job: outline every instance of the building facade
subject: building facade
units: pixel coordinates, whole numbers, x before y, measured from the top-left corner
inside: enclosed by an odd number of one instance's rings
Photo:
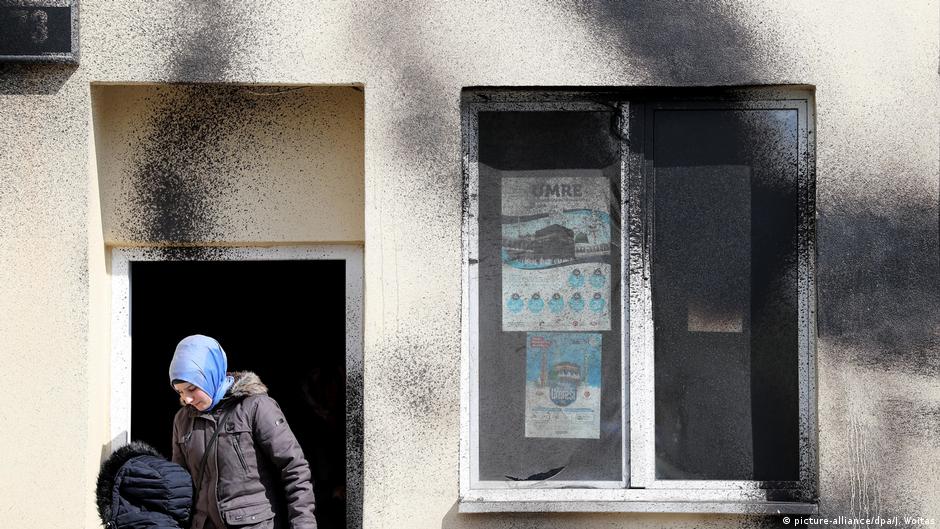
[[[331,259],[345,261],[346,493],[349,524],[366,528],[667,527],[780,527],[808,515],[874,527],[881,520],[940,522],[940,66],[940,4],[935,0],[888,3],[785,1],[671,3],[665,2],[166,2],[83,0],[78,8],[79,63],[2,62],[0,69],[0,338],[6,400],[0,409],[1,527],[99,527],[92,494],[99,464],[132,426],[132,351],[139,351],[132,325],[133,262]],[[791,437],[790,464],[771,458],[728,473],[750,483],[788,480],[802,483],[796,495],[776,495],[777,487],[745,484],[718,494],[629,496],[640,482],[624,461],[655,465],[656,431],[640,428],[641,419],[680,436],[636,406],[629,352],[602,386],[621,388],[612,428],[621,427],[613,449],[615,473],[600,480],[618,485],[554,487],[556,463],[520,477],[495,464],[483,473],[520,486],[487,489],[473,473],[491,463],[472,449],[503,423],[481,420],[479,363],[488,353],[473,311],[486,287],[474,248],[490,239],[478,231],[501,195],[472,187],[486,181],[481,165],[535,179],[538,171],[594,167],[626,194],[611,198],[607,214],[632,218],[633,110],[664,101],[707,105],[799,99],[793,163],[808,184],[796,202],[810,221],[798,276],[810,278],[794,328],[806,345],[791,356],[802,363],[788,412],[801,429],[774,433],[773,439]],[[524,149],[492,150],[515,121],[488,128],[479,112],[573,112],[579,109],[617,117],[611,159],[601,164],[514,165]],[[633,297],[646,275],[630,272],[631,247],[620,253],[619,304],[595,330],[622,344],[611,351],[642,351]],[[581,244],[602,253],[646,232],[624,221],[606,242],[570,229],[535,228],[552,259],[571,259]],[[748,329],[754,312],[687,306],[688,331],[730,334]],[[589,366],[561,362],[565,385],[591,379]],[[502,330],[560,330],[498,320]],[[522,399],[523,371],[504,388]],[[760,428],[729,442],[755,445]],[[68,1],[23,2],[13,7],[71,5]],[[647,467],[650,482],[677,474]],[[720,458],[701,475],[734,465]],[[536,379],[553,377],[537,360]],[[723,196],[739,196],[730,177]],[[738,167],[744,163],[725,161],[699,165]],[[589,471],[574,481],[595,481]]]

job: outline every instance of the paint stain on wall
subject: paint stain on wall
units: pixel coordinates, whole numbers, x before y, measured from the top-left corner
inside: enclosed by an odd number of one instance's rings
[[[123,197],[134,213],[121,216],[132,224],[123,227],[132,237],[150,241],[169,242],[186,242],[224,240],[226,230],[225,212],[235,192],[229,175],[234,171],[242,171],[249,168],[232,164],[237,158],[230,157],[233,140],[251,133],[250,123],[239,117],[256,110],[256,102],[242,95],[242,91],[233,87],[214,87],[185,86],[170,90],[159,90],[147,103],[153,107],[153,117],[138,142],[132,146],[131,162],[133,166],[128,196]]]
[[[354,87],[309,87],[214,85],[101,86],[93,88],[98,166],[102,191],[102,219],[106,240],[118,244],[128,241],[150,244],[322,241],[350,241],[363,239],[363,95]]]
[[[385,374],[379,382],[384,387],[389,400],[387,404],[398,413],[412,421],[430,428],[437,424],[441,417],[445,417],[451,414],[455,405],[450,399],[445,398],[445,392],[457,385],[458,371],[449,365],[443,370],[441,363],[447,363],[447,356],[436,352],[447,344],[458,342],[455,337],[442,335],[426,335],[422,336],[402,335],[398,341],[386,343],[381,360],[385,368],[376,368]]]
[[[869,430],[857,414],[851,414],[845,437],[846,443],[846,449],[850,457],[849,464],[849,508],[851,515],[866,518],[882,516],[882,494],[877,462],[880,452],[871,438]]]
[[[818,216],[818,324],[820,337],[836,340],[852,347],[834,349],[843,352],[851,351],[852,356],[843,359],[856,365],[923,374],[940,373],[940,357],[935,353],[940,347],[940,270],[938,264],[936,209],[912,207],[900,210],[878,212],[860,203],[854,212],[836,215],[823,211]]]

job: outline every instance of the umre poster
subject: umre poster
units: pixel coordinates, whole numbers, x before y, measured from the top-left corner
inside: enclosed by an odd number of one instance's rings
[[[601,386],[601,345],[602,335],[598,333],[573,333],[531,332],[527,334],[526,359],[526,390],[525,437],[546,438],[599,438]]]
[[[609,180],[596,171],[545,171],[552,174],[578,174],[570,176],[502,178],[502,322],[503,331],[531,331],[610,330],[610,288],[611,225],[609,211],[610,198]]]

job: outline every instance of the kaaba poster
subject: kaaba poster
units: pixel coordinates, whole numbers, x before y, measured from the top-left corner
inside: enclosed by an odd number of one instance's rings
[[[526,341],[526,390],[525,437],[546,438],[599,438],[600,424],[601,379],[601,351],[602,335],[598,333],[581,333],[529,332]]]
[[[502,326],[504,331],[531,331],[610,330],[610,302],[611,224],[609,212],[610,196],[609,180],[596,171],[540,171],[551,175],[564,174],[569,176],[519,177],[505,177],[501,180],[502,188],[501,222],[502,232],[501,254],[502,264]]]

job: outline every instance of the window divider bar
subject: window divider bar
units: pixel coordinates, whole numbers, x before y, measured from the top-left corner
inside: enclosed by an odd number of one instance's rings
[[[631,146],[626,155],[627,175],[627,218],[628,234],[625,248],[629,256],[629,297],[629,319],[630,435],[630,488],[646,487],[655,480],[655,464],[654,407],[653,390],[654,380],[653,363],[651,297],[648,247],[650,240],[646,235],[648,220],[646,216],[646,181],[641,146]],[[630,119],[634,118],[635,112],[630,112]]]
[[[626,221],[629,217],[629,187],[628,182],[630,167],[630,106],[628,102],[618,103],[620,143],[620,198],[619,203],[621,224],[620,228],[621,268],[620,272],[621,282],[621,387],[622,476],[621,485],[624,489],[630,487],[631,479],[631,418],[630,409],[632,384],[630,378],[631,369],[629,336],[630,322],[629,282],[623,278],[629,278],[630,267],[629,262],[630,237]],[[626,331],[626,338],[622,335]],[[627,287],[625,292],[623,285]]]

